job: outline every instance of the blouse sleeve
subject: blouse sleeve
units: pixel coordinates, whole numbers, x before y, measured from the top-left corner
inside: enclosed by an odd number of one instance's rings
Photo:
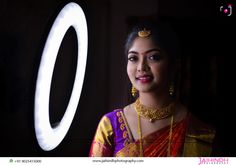
[[[105,116],[103,116],[99,123],[98,127],[97,128],[96,133],[91,146],[89,156],[92,157],[106,157],[113,156],[113,135],[114,135],[111,123],[109,119]]]

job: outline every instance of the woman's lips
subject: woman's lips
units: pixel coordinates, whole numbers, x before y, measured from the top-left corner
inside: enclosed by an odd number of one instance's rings
[[[152,81],[153,77],[149,75],[144,75],[136,77],[136,80],[140,81],[142,83],[148,83]]]

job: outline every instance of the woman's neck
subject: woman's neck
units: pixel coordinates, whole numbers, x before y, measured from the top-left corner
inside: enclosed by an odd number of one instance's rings
[[[156,107],[160,108],[164,106],[167,106],[172,100],[173,102],[173,98],[167,93],[165,93],[161,95],[154,93],[141,93],[140,92],[139,97],[141,104],[142,104],[148,107]]]

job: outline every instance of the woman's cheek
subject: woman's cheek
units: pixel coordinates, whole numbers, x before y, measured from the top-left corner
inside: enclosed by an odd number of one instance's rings
[[[130,66],[127,67],[127,72],[128,76],[131,81],[135,78],[135,75],[134,68]]]

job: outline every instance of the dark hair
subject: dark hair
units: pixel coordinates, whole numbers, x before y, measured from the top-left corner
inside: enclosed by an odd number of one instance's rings
[[[128,35],[125,45],[125,53],[127,56],[128,51],[132,45],[134,41],[138,36],[138,32],[145,29],[151,31],[151,33],[150,37],[154,43],[155,44],[157,45],[166,52],[169,58],[172,62],[176,61],[178,52],[178,41],[176,33],[175,33],[171,27],[167,22],[163,22],[150,20],[146,20],[138,23],[134,26]]]

